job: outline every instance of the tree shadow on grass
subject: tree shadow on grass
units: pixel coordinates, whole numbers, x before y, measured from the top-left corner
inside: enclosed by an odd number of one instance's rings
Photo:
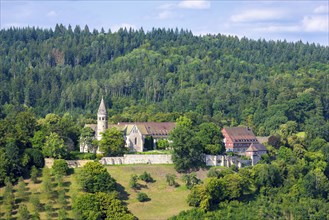
[[[63,183],[63,187],[67,188],[68,187],[72,184],[70,181],[66,181]]]
[[[128,200],[129,198],[130,193],[129,195],[125,190],[125,189],[121,184],[117,183],[116,185],[116,189],[119,193],[119,198],[122,200]]]
[[[68,177],[69,176],[75,173],[75,170],[72,168],[70,168],[67,173]]]

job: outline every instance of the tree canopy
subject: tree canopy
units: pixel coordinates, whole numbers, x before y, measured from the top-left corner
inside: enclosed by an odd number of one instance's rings
[[[110,111],[110,121],[115,123],[119,121],[174,121],[183,113],[195,114],[193,119],[199,123],[206,122],[214,122],[218,125],[244,125],[252,127],[254,132],[261,135],[268,135],[282,124],[292,121],[297,123],[297,131],[306,131],[309,138],[321,137],[328,141],[328,119],[329,115],[327,89],[329,68],[328,63],[329,47],[300,42],[254,40],[218,34],[214,35],[195,36],[188,30],[154,28],[146,33],[143,29],[136,30],[123,28],[115,32],[98,32],[77,26],[71,29],[59,23],[54,29],[42,29],[34,27],[0,29],[0,65],[1,69],[0,84],[0,118],[10,113],[12,109],[8,104],[32,107],[36,115],[43,117],[50,112],[61,114],[69,112],[77,117],[80,113],[93,118],[102,94]],[[74,137],[75,132],[70,125],[69,116],[59,123],[53,117],[50,126],[57,124],[49,132],[59,132],[61,138],[68,136]],[[27,137],[33,133],[36,122],[32,119],[21,123],[17,135]],[[17,118],[31,118],[31,113],[25,113]],[[77,144],[77,138],[71,139]]]
[[[110,175],[107,170],[103,165],[98,162],[89,162],[85,164],[85,166],[79,171],[78,178],[79,182],[82,188],[85,192],[93,193],[100,192],[110,192],[115,190],[116,186],[116,182]]]
[[[124,152],[126,152],[124,137],[122,132],[115,128],[111,128],[102,133],[102,138],[99,142],[99,146],[101,153],[102,151],[104,155],[109,156],[118,156],[123,155]]]

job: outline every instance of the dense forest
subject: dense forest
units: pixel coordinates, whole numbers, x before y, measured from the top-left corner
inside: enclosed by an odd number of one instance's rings
[[[172,133],[173,147],[178,144],[183,155],[186,149],[193,151],[191,163],[175,164],[176,170],[185,171],[202,164],[195,163],[203,153],[222,152],[220,128],[224,126],[250,126],[256,134],[265,136],[272,135],[266,145],[268,152],[256,166],[239,169],[235,167],[228,169],[210,169],[204,182],[196,181],[187,188],[191,190],[187,203],[196,208],[180,214],[172,219],[206,218],[211,219],[266,219],[270,218],[303,219],[328,219],[329,178],[329,47],[300,42],[253,40],[221,35],[194,36],[189,30],[155,29],[147,32],[143,30],[121,29],[116,32],[91,30],[85,28],[57,25],[54,29],[41,29],[32,27],[3,29],[0,32],[0,186],[16,183],[19,177],[32,177],[33,171],[43,168],[45,156],[60,159],[77,159],[81,156],[76,153],[83,125],[93,121],[102,95],[109,109],[109,121],[115,123],[121,121],[177,121],[177,129]],[[87,194],[74,202],[77,209],[83,204],[102,198],[106,201],[117,201],[116,193],[108,195],[93,191],[94,194]],[[113,214],[108,211],[99,213],[98,220]],[[124,206],[121,214],[135,219]],[[105,171],[99,178],[114,181]],[[89,214],[78,210],[83,219],[88,219]],[[174,151],[174,158],[182,159],[182,155]],[[95,159],[95,155],[85,154],[84,158]],[[183,135],[188,141],[179,142]]]
[[[49,113],[63,114],[68,112],[76,118],[80,115],[90,118],[94,118],[100,99],[103,95],[110,110],[109,114],[111,122],[126,121],[173,121],[185,113],[196,123],[213,122],[220,126],[227,125],[248,125],[259,135],[268,135],[282,124],[291,121],[297,122],[297,131],[307,131],[310,139],[318,136],[328,140],[329,96],[328,81],[329,65],[329,47],[300,42],[253,40],[221,35],[194,36],[190,31],[175,29],[154,29],[147,32],[143,30],[121,29],[116,32],[91,30],[86,25],[85,28],[58,25],[53,29],[41,29],[32,27],[4,29],[0,31],[0,108],[0,117],[4,118],[9,105],[31,107],[37,116],[44,116]]]

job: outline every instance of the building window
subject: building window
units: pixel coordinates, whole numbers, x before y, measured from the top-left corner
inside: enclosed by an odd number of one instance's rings
[[[104,117],[102,117],[102,120],[104,120]]]
[[[135,145],[137,145],[137,137],[135,137]]]

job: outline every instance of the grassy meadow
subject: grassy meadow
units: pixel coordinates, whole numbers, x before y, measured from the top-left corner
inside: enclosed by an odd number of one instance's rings
[[[177,214],[181,211],[190,209],[186,201],[189,191],[185,186],[181,179],[182,175],[176,172],[173,165],[119,165],[115,166],[106,166],[111,176],[116,179],[118,186],[118,190],[123,200],[127,204],[130,211],[141,220],[157,220],[166,219],[171,216]],[[26,194],[24,198],[19,198],[18,195],[17,185],[14,186],[15,203],[14,210],[12,213],[12,219],[18,219],[17,211],[20,204],[25,203],[27,206],[30,214],[33,214],[33,209],[29,199],[32,192],[40,195],[40,198],[42,205],[41,211],[39,213],[41,219],[47,219],[45,208],[44,210],[45,204],[49,202],[42,193],[42,189],[41,176],[36,184],[29,180],[23,180],[26,184]],[[71,209],[71,198],[78,193],[81,192],[74,176],[75,174],[64,177],[64,186],[66,193],[66,198],[68,203],[67,208],[67,219],[76,219]],[[145,171],[150,173],[155,182],[149,183],[145,183],[144,181],[138,180],[140,187],[138,190],[131,189],[128,184],[132,174],[140,175]],[[166,174],[174,174],[177,176],[176,181],[179,185],[177,188],[170,186],[166,183]],[[53,208],[51,218],[54,219],[58,219],[58,214],[59,204],[57,203],[56,196],[50,202]],[[3,200],[4,186],[0,190],[0,219],[3,219],[5,214]],[[150,200],[146,202],[139,202],[137,199],[137,192],[143,192],[147,194]],[[200,171],[196,173],[200,179],[204,179],[206,175],[206,171]],[[57,184],[53,181],[54,194],[56,194],[57,188]]]

